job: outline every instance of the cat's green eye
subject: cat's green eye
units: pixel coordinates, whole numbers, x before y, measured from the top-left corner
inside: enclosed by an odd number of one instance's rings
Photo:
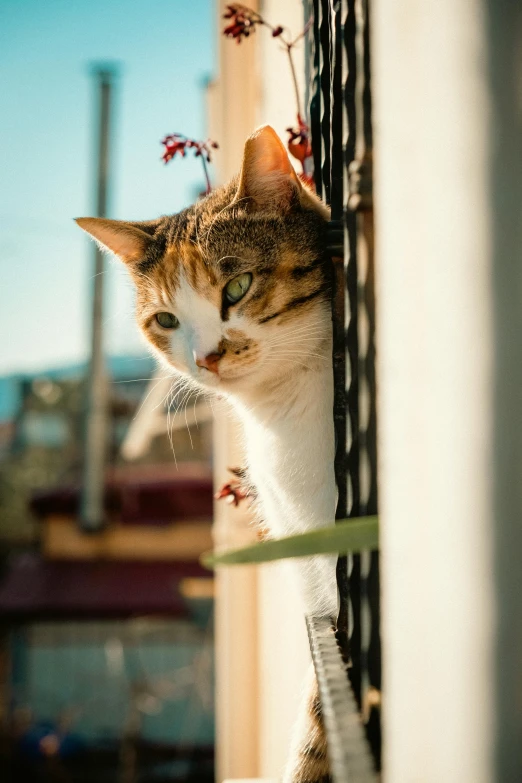
[[[166,312],[157,313],[155,317],[157,322],[162,328],[169,329],[176,329],[179,325],[179,320],[172,313]]]
[[[224,293],[225,298],[228,303],[233,304],[241,300],[250,287],[252,280],[252,273],[244,273],[234,278],[225,286]]]

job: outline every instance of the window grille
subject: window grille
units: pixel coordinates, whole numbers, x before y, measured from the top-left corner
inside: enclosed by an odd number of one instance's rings
[[[336,439],[335,475],[338,488],[337,519],[377,514],[376,402],[372,184],[372,138],[369,15],[369,0],[305,0],[305,18],[314,20],[307,33],[308,101],[316,190],[331,207],[327,252],[332,258],[334,274],[333,317],[334,344],[333,349],[335,395],[334,416]],[[360,555],[339,558],[337,574],[341,608],[335,632],[324,618],[307,618],[311,648],[319,682],[334,783],[373,781],[380,766],[381,736],[380,726],[381,658],[379,627],[379,569],[378,552],[365,552]]]

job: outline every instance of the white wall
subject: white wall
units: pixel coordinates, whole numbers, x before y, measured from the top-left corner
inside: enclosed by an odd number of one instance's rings
[[[278,40],[272,38],[269,31],[263,29],[260,33],[260,71],[262,75],[260,102],[258,112],[258,124],[270,123],[284,141],[288,138],[285,128],[296,125],[296,104],[291,73],[286,52]],[[289,32],[288,37],[292,40],[300,34],[304,27],[304,12],[301,0],[286,0],[282,2],[275,0],[264,0],[261,4],[261,13],[272,26],[282,25]],[[300,41],[293,50],[293,54],[302,103],[304,92],[304,41]]]
[[[520,205],[522,201],[521,114],[522,75],[521,58],[522,17],[520,3],[440,0],[431,4],[408,0],[372,0],[377,271],[380,485],[384,659],[384,766],[386,783],[481,783],[522,780],[521,640],[522,594],[520,575],[522,434],[521,397],[522,278]]]

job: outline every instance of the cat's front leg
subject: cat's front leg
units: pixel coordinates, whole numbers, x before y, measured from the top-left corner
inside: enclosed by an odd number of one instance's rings
[[[248,471],[244,468],[228,468],[228,471],[234,475],[234,479],[226,483],[215,493],[214,498],[217,500],[225,499],[225,501],[237,507],[244,500],[248,499],[251,501],[256,498],[257,493],[254,487],[248,482]]]
[[[330,376],[326,374],[318,381],[314,396],[310,394],[311,380],[304,394],[309,399],[295,411],[287,411],[285,416],[274,416],[267,421],[249,416],[245,421],[245,430],[250,479],[259,494],[256,503],[259,516],[275,539],[316,530],[334,525],[337,493],[333,469],[334,447],[333,423],[331,414],[332,398],[328,384]],[[289,566],[297,577],[298,588],[307,614],[334,617],[337,610],[336,555],[318,555],[291,561]]]

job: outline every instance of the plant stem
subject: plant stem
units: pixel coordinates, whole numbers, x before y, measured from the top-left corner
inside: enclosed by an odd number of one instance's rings
[[[303,31],[292,41],[285,40],[282,36],[279,37],[285,48],[288,56],[293,83],[296,101],[297,111],[298,114],[301,119],[303,118],[301,107],[301,103],[299,89],[294,61],[293,62],[292,50],[293,46],[305,35],[309,28],[310,22],[308,22]],[[261,15],[257,14],[257,19],[259,24],[263,25],[273,32],[276,28],[265,20]]]
[[[292,43],[289,44],[285,42],[287,52],[292,76],[293,81],[298,115],[302,119],[303,117],[301,109],[301,103],[300,98],[299,89],[295,67],[292,55]]]
[[[209,175],[208,168],[204,153],[203,152],[200,156],[202,163],[203,168],[206,181],[206,192],[208,195],[211,191],[211,185]]]

